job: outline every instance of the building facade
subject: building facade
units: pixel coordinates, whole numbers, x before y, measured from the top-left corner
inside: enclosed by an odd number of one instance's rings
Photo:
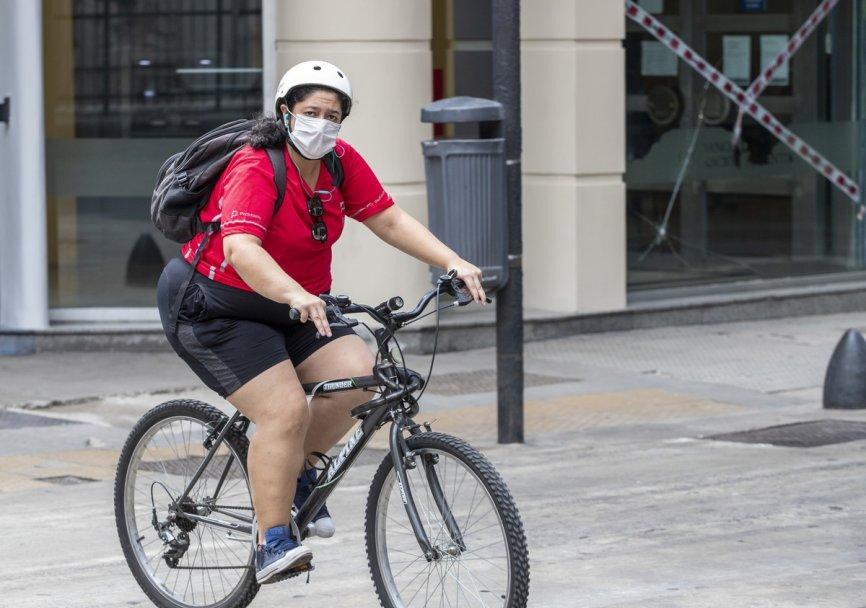
[[[397,203],[424,222],[427,214],[421,141],[436,136],[461,136],[464,127],[436,129],[419,121],[421,107],[432,100],[453,95],[491,96],[491,0],[333,0],[324,11],[290,0],[7,0],[0,28],[0,98],[10,97],[10,122],[0,125],[0,205],[4,218],[0,254],[0,331],[47,330],[59,324],[156,321],[155,282],[163,263],[179,251],[149,224],[149,197],[160,162],[201,133],[223,122],[272,108],[272,92],[283,70],[300,61],[317,57],[340,65],[351,76],[357,103],[341,134],[362,152]],[[797,276],[816,282],[857,275],[863,264],[862,229],[853,204],[748,117],[736,147],[730,141],[737,110],[626,15],[619,0],[526,0],[522,1],[523,195],[525,302],[527,309],[562,315],[621,310],[641,294],[779,280]],[[859,175],[861,15],[852,0],[842,0],[761,97],[762,103],[850,175]],[[795,0],[641,0],[643,5],[728,75],[746,85],[815,7]],[[334,288],[368,302],[399,292],[410,300],[428,288],[427,267],[379,243],[364,227],[350,222],[335,249]]]

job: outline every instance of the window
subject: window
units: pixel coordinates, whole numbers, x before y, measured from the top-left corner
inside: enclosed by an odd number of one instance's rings
[[[262,100],[261,0],[44,0],[44,59],[50,301],[51,307],[155,307],[155,285],[164,262],[180,248],[166,240],[151,226],[149,212],[150,196],[158,169],[167,156],[186,147],[193,138],[222,123],[260,112]]]
[[[856,220],[857,210],[852,202],[750,117],[744,118],[741,142],[732,147],[732,133],[738,109],[639,26],[627,20],[627,132],[628,282],[631,290],[753,279],[763,279],[844,272],[862,268],[862,224]],[[841,1],[758,99],[762,105],[849,176],[855,177],[858,136],[856,98],[858,42],[853,14],[855,3]],[[709,0],[705,3],[646,0],[640,3],[733,80],[746,87],[808,17],[818,3],[789,0]]]

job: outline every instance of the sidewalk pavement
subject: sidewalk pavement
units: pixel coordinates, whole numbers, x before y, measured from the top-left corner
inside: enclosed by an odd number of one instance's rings
[[[866,314],[846,314],[578,336],[526,345],[526,444],[501,446],[495,442],[495,352],[491,349],[437,355],[435,372],[418,419],[470,440],[492,460],[511,488],[523,517],[531,554],[531,606],[544,607],[863,607],[866,584],[866,501],[861,480],[866,469],[866,443],[859,441],[807,448],[706,440],[709,435],[810,420],[866,421],[866,411],[826,411],[819,407],[823,374],[834,345],[847,327],[866,328]],[[134,421],[154,404],[178,396],[198,398],[226,408],[227,404],[201,385],[174,354],[68,353],[0,359],[0,475],[0,597],[18,607],[150,605],[125,567],[113,523],[112,483],[118,450]],[[363,505],[373,471],[386,452],[382,434],[328,502],[339,526],[334,539],[310,541],[318,567],[308,585],[295,581],[263,588],[253,606],[376,607],[363,549]],[[407,364],[426,373],[430,358],[411,355]],[[75,476],[95,481],[74,484]]]

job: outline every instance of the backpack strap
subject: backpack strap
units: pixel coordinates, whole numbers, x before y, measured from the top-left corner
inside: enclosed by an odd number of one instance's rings
[[[341,162],[335,151],[333,150],[325,155],[323,159],[332,179],[333,186],[339,188],[343,181],[344,174]]]
[[[277,198],[275,203],[274,214],[278,211],[282,204],[284,199],[286,187],[286,167],[285,160],[283,155],[282,148],[267,148],[266,151],[274,172],[274,178],[277,191]]]
[[[204,225],[204,237],[197,249],[189,272],[181,284],[173,301],[169,317],[169,331],[172,336],[176,335],[179,311],[186,291],[196,271],[196,267],[207,244],[211,235],[219,230],[220,222],[209,222]]]

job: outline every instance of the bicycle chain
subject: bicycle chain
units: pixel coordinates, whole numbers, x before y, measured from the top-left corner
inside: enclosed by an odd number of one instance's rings
[[[197,507],[201,507],[213,510],[215,509],[236,510],[242,510],[253,511],[254,507],[242,506],[224,505],[204,503],[197,502],[192,504]]]

